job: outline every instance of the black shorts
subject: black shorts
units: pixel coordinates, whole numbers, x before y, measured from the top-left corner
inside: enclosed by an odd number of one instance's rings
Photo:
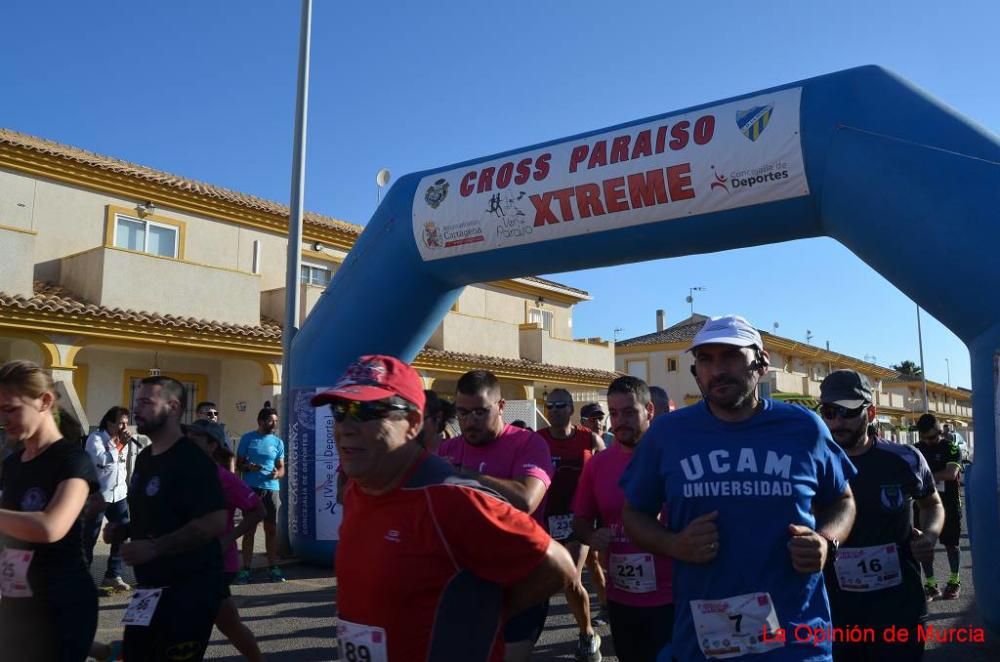
[[[661,606],[639,607],[625,605],[609,600],[607,605],[611,632],[616,653],[620,662],[643,662],[656,660],[661,649],[671,642],[675,611],[673,603]]]
[[[504,629],[504,641],[508,643],[527,641],[536,642],[544,628],[549,608],[549,601],[547,600],[542,603],[533,606],[515,615],[506,622]]]
[[[253,491],[259,497],[265,508],[266,513],[264,521],[270,523],[276,523],[277,519],[277,513],[280,508],[281,503],[279,490],[273,490],[258,488],[254,488]]]
[[[221,592],[223,600],[227,599],[232,596],[230,588],[238,573],[236,572],[222,572],[222,590]]]
[[[142,660],[146,662],[165,662],[173,660],[199,661],[203,660],[222,598],[220,589],[222,582],[221,573],[211,573],[207,575],[190,579],[179,585],[167,587],[163,592],[149,626],[125,626],[123,654],[125,660]]]
[[[956,500],[951,503],[945,503],[945,521],[939,538],[939,542],[944,545],[950,547],[955,547],[959,546],[960,542],[962,515],[961,505]]]

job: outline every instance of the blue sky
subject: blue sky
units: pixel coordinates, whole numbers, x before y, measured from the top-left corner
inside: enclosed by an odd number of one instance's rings
[[[315,0],[306,208],[359,224],[367,222],[376,204],[375,174],[385,166],[396,176],[632,120],[857,65],[878,64],[894,70],[994,132],[1000,127],[1000,38],[1000,2],[858,1],[739,3],[554,1],[354,3]],[[57,2],[39,0],[7,4],[0,44],[0,125],[286,203],[289,196],[299,12],[297,0],[240,2],[216,0]],[[696,310],[705,314],[743,313],[759,327],[802,341],[810,329],[813,343],[884,364],[918,358],[914,303],[832,239],[812,240],[551,276],[592,293],[595,300],[578,306],[574,329],[578,336],[630,337],[654,330],[654,309],[665,308],[670,323],[688,315],[688,287],[706,286],[697,296]],[[968,352],[952,333],[925,314],[924,349],[929,378],[958,385],[969,386]],[[943,246],[929,252],[928,266],[947,274],[949,262],[962,259]],[[839,280],[836,291],[823,283],[833,275]]]

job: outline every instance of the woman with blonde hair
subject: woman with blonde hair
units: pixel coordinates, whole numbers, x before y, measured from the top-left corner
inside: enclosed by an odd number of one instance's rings
[[[0,422],[10,442],[19,442],[20,448],[4,460],[0,483],[0,568],[0,651],[13,652],[22,661],[81,662],[86,659],[97,627],[97,590],[84,562],[82,512],[90,494],[99,488],[93,465],[77,439],[63,439],[53,413],[59,408],[51,377],[39,365],[26,361],[12,361],[0,366]]]

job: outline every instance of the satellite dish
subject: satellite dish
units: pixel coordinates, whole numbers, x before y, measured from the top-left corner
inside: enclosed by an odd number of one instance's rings
[[[390,180],[391,176],[389,169],[384,168],[379,170],[376,176],[376,180],[377,186],[381,188],[386,186]]]

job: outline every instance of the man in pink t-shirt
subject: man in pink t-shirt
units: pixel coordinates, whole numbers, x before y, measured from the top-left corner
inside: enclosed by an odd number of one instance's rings
[[[447,460],[461,473],[473,477],[483,485],[498,492],[516,508],[530,514],[544,526],[543,516],[546,491],[551,483],[552,461],[548,446],[542,437],[532,431],[505,424],[502,415],[505,402],[501,395],[501,385],[494,374],[484,370],[473,370],[459,378],[455,399],[456,414],[462,432],[460,436],[443,441],[437,455]],[[506,661],[527,660],[544,626],[548,611],[548,601],[528,609],[508,621],[505,627]]]
[[[669,557],[653,555],[634,545],[625,532],[621,516],[626,497],[618,483],[653,416],[653,405],[647,383],[637,378],[625,375],[610,384],[607,395],[612,429],[616,443],[607,450],[594,456],[584,467],[575,495],[573,528],[577,537],[600,552],[607,565],[607,597],[611,631],[617,656],[623,662],[656,660],[661,649],[671,641],[674,613],[672,594],[672,562]]]

